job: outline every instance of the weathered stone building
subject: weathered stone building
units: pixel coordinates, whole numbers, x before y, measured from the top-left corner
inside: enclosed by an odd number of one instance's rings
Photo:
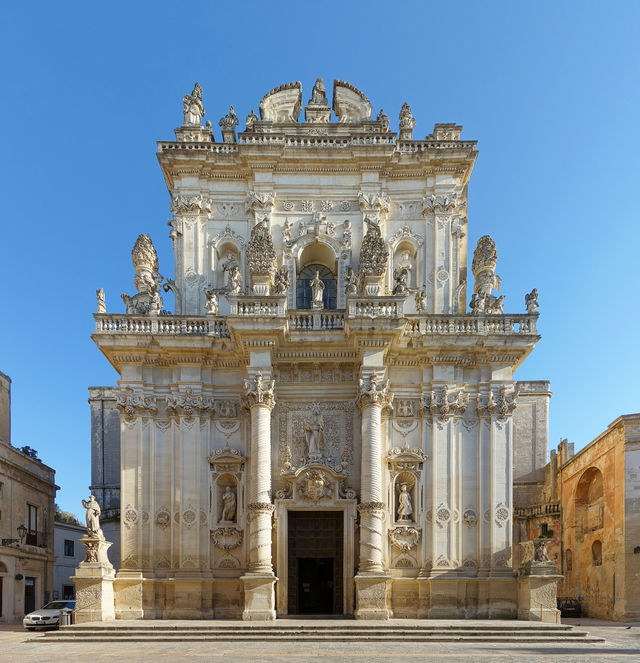
[[[175,298],[175,313],[165,315],[157,254],[148,235],[140,235],[133,249],[136,295],[123,295],[127,314],[107,313],[104,291],[99,290],[94,340],[121,377],[114,402],[120,411],[120,485],[94,472],[92,492],[109,488],[102,498],[121,513],[121,562],[114,586],[117,618],[272,617],[290,614],[354,614],[357,618],[416,617],[516,617],[519,588],[512,562],[513,469],[524,475],[545,463],[548,383],[514,383],[513,374],[537,343],[537,291],[526,296],[526,313],[503,314],[495,244],[489,236],[480,238],[472,260],[473,292],[467,312],[467,186],[477,154],[475,142],[462,140],[459,125],[438,123],[424,140],[413,139],[415,121],[407,103],[402,108],[397,133],[382,110],[373,120],[370,100],[353,85],[335,80],[331,108],[321,79],[317,81],[301,122],[302,94],[300,83],[286,84],[267,93],[238,136],[235,109],[221,119],[222,141],[216,143],[210,122],[204,127],[201,87],[184,97],[184,122],[173,141],[158,142],[158,157],[171,197],[170,235],[175,253],[175,275],[163,285]],[[92,422],[96,422],[109,395],[92,391]],[[104,453],[115,436],[101,431],[93,437]],[[514,425],[519,388],[524,406],[519,424]],[[96,452],[93,463],[108,466]]]
[[[0,372],[0,623],[9,624],[20,622],[24,614],[40,607],[51,598],[53,584],[55,495],[58,488],[55,484],[55,471],[36,458],[31,457],[11,445],[11,417],[10,405],[11,381],[9,377]]]
[[[558,586],[558,596],[578,598],[587,616],[618,620],[636,620],[640,617],[640,414],[618,416],[602,434],[574,455],[574,445],[565,440],[552,452],[550,461],[529,484],[527,504],[515,504],[516,529],[525,540],[541,536],[549,538],[548,552],[563,577]]]

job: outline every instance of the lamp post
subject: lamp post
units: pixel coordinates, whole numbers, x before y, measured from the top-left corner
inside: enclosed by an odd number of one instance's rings
[[[1,541],[2,546],[7,546],[18,542],[22,544],[25,538],[27,532],[27,528],[24,524],[20,524],[17,528],[19,539],[11,538],[3,538]]]

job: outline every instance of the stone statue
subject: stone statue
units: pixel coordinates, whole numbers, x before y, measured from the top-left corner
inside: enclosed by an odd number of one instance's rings
[[[534,541],[534,562],[548,562],[550,561],[547,550],[548,540],[544,539],[538,539]]]
[[[107,313],[105,299],[105,293],[103,288],[101,288],[96,291],[97,301],[97,313],[102,314]]]
[[[99,517],[101,513],[100,507],[94,495],[90,495],[89,501],[81,500],[82,504],[86,511],[86,515],[87,535],[90,537],[104,539],[103,533],[100,527]]]
[[[315,83],[312,91],[312,95],[310,103],[314,105],[327,105],[326,91],[324,83],[322,78],[318,78]]]
[[[196,82],[194,88],[191,94],[188,94],[183,97],[183,107],[184,119],[183,126],[188,125],[200,125],[202,117],[206,114],[202,102],[202,87]]]
[[[137,314],[158,313],[164,306],[158,290],[164,278],[159,274],[158,257],[149,235],[141,234],[137,239],[131,253],[135,272],[134,285],[138,293],[132,296],[121,294],[126,307],[126,314]]]
[[[224,490],[222,497],[222,501],[223,505],[221,521],[224,522],[235,522],[236,518],[236,497],[235,493],[230,485],[227,485]]]
[[[384,112],[381,108],[376,120],[380,123],[380,128],[381,132],[389,132],[389,117]]]
[[[399,521],[412,521],[411,515],[413,511],[410,493],[408,491],[408,484],[402,484],[398,498],[398,504],[397,515]]]
[[[426,294],[423,290],[421,291],[416,291],[414,294],[415,304],[417,313],[425,313],[427,310],[427,299]]]
[[[402,265],[395,268],[393,275],[394,280],[393,295],[408,293],[408,285],[410,265]]]
[[[320,459],[322,445],[324,440],[324,423],[318,406],[316,403],[313,407],[311,419],[304,421],[305,437],[307,445],[309,460]]]
[[[241,275],[240,268],[234,256],[230,253],[227,258],[227,260],[223,266],[223,270],[227,275],[227,290],[229,293],[236,294],[240,292],[242,279]]]
[[[252,109],[250,114],[246,117],[246,126],[245,130],[250,132],[253,128],[256,122],[259,121],[258,115],[255,113],[254,109]]]
[[[290,244],[292,240],[292,223],[286,217],[283,227],[282,234],[283,242],[286,244]]]
[[[525,294],[525,303],[528,314],[533,314],[538,312],[538,292],[535,287],[531,292],[532,293]]]
[[[358,278],[356,274],[351,266],[346,268],[345,277],[345,291],[346,295],[352,295],[357,293],[358,287]]]
[[[310,285],[312,292],[312,308],[323,308],[323,293],[325,286],[323,282],[319,277],[319,272],[320,271],[316,270],[316,274],[314,278],[310,280]]]
[[[214,290],[209,290],[206,288],[204,288],[204,292],[206,297],[206,305],[207,313],[211,314],[218,315],[218,293]]]
[[[281,266],[276,273],[274,279],[274,295],[285,295],[289,287],[289,275],[286,266]]]
[[[400,121],[399,126],[399,140],[411,140],[413,136],[413,131],[416,125],[416,121],[413,116],[409,105],[406,101],[402,107],[399,116]]]

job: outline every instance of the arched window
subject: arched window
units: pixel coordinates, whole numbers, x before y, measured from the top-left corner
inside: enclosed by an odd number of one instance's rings
[[[298,276],[296,284],[296,309],[307,309],[311,308],[312,294],[310,283],[315,276],[317,271],[321,280],[324,284],[323,299],[323,303],[324,309],[336,309],[337,305],[337,283],[336,278],[329,268],[321,264],[309,264],[302,269]]]
[[[592,545],[592,566],[598,566],[602,565],[602,544],[600,540],[595,540]]]

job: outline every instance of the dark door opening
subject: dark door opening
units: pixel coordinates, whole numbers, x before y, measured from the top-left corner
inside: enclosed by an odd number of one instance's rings
[[[25,577],[24,594],[24,611],[26,615],[32,612],[36,609],[35,604],[35,578],[31,577]]]
[[[289,615],[342,615],[344,611],[343,606],[343,513],[336,511],[288,511],[288,586],[287,609]]]
[[[333,574],[334,558],[297,558],[298,568],[298,606],[300,614],[311,615],[328,615],[333,614],[334,606],[333,593]]]

